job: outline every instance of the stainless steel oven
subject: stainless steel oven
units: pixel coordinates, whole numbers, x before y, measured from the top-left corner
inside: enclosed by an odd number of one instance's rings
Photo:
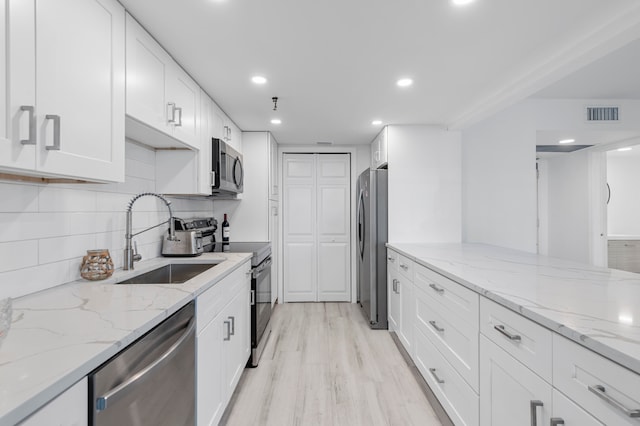
[[[270,333],[271,301],[271,272],[272,260],[270,256],[263,260],[260,264],[252,268],[251,297],[251,327],[252,353],[248,365],[252,367],[257,366],[265,346]]]

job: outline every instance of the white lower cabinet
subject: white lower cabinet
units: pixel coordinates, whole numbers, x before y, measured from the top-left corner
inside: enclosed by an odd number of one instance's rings
[[[408,353],[413,355],[413,338],[415,318],[415,308],[413,276],[413,262],[407,258],[394,252],[389,252],[388,258],[388,315],[389,329],[396,332],[398,338]]]
[[[479,400],[478,396],[462,377],[416,325],[414,336],[414,360],[418,369],[455,425],[478,425]]]
[[[536,426],[548,425],[551,417],[552,397],[552,387],[540,377],[486,337],[481,334],[480,341],[480,425],[493,426],[529,425]]]
[[[250,322],[249,299],[250,291],[249,260],[244,265],[197,298],[197,364],[196,369],[197,405],[197,424],[201,426],[218,424],[244,369],[250,353]]]
[[[88,382],[86,377],[81,380],[41,408],[18,425],[23,426],[38,426],[55,424],[61,426],[84,426],[88,425]]]
[[[580,407],[557,390],[553,388],[553,414],[549,424],[552,426],[564,425],[569,426],[603,426],[604,424],[592,416],[586,411]]]

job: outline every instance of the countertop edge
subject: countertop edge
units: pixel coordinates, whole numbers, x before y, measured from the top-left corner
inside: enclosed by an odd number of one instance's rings
[[[532,310],[495,292],[486,289],[476,284],[467,281],[452,273],[423,260],[391,243],[386,243],[385,246],[409,258],[415,262],[434,271],[455,282],[529,319],[553,332],[557,333],[619,365],[637,374],[640,374],[640,360],[625,354],[610,346],[595,340],[584,334]]]
[[[88,359],[83,363],[65,373],[57,380],[13,407],[0,414],[0,426],[14,425],[26,419],[86,376],[91,372],[177,311],[235,271],[251,259],[252,253],[232,253],[239,257],[233,266],[221,272],[208,282],[190,291],[185,291],[183,297],[175,301],[168,307],[117,341],[107,345],[95,356]],[[140,273],[158,266],[175,262],[177,258],[154,258],[147,261],[143,267],[136,271],[118,271],[110,278],[100,283],[116,285],[116,273],[120,276]],[[80,280],[58,286],[70,288],[74,286],[91,285],[85,281]],[[207,263],[205,258],[182,258],[181,261],[190,261],[194,263]]]

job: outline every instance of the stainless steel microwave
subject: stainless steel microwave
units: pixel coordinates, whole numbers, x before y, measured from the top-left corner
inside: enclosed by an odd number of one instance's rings
[[[243,192],[243,185],[244,173],[243,168],[242,155],[220,139],[213,138],[212,143],[212,196],[222,196],[235,195]]]

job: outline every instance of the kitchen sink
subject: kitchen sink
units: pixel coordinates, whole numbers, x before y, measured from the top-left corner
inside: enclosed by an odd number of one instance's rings
[[[219,262],[205,264],[197,263],[173,263],[150,271],[116,283],[117,284],[180,284],[185,282],[220,263]]]

